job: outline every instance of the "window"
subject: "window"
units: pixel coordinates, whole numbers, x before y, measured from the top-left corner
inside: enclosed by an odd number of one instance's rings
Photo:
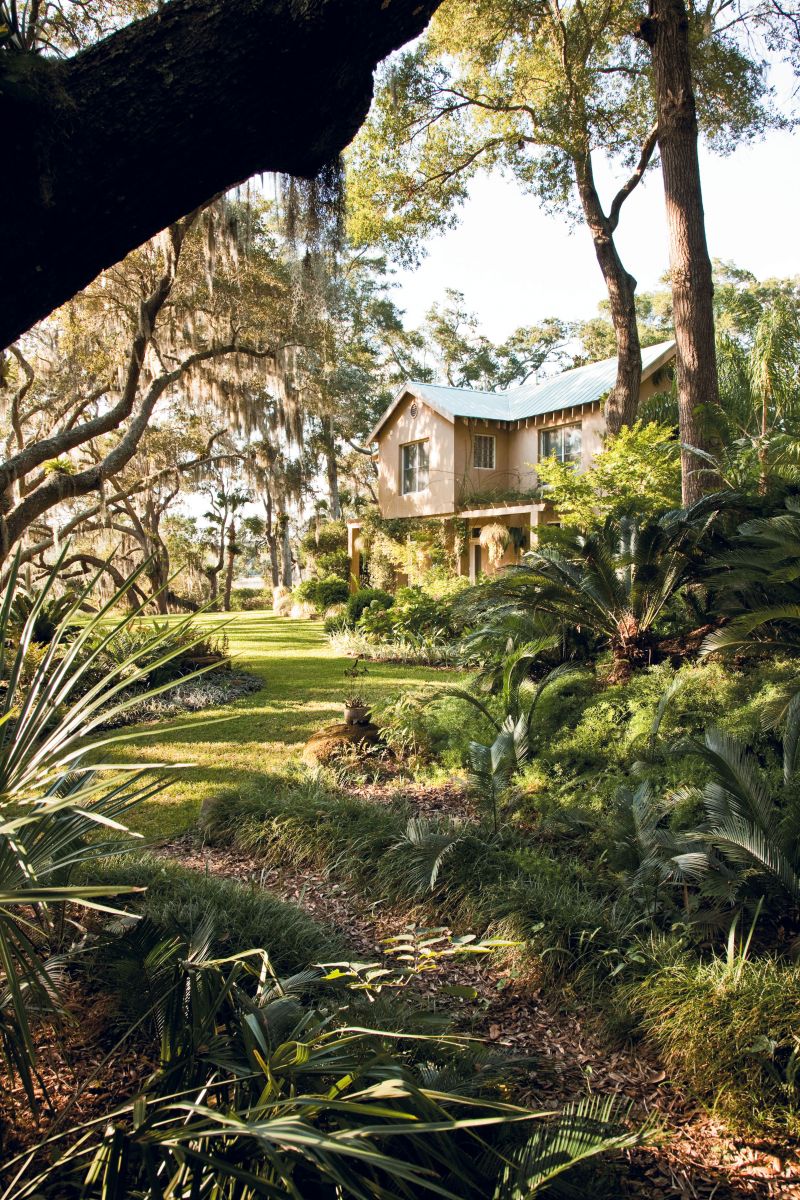
[[[577,463],[581,460],[581,427],[579,423],[540,431],[539,438],[539,458],[555,457],[559,462]]]
[[[496,440],[494,435],[475,435],[473,445],[473,467],[481,469],[495,469],[495,442]]]
[[[429,455],[428,440],[402,445],[401,450],[402,494],[407,494],[422,491],[428,486],[429,468]]]

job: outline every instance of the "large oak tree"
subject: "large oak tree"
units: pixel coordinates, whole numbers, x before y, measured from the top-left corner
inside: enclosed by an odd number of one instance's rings
[[[4,132],[5,185],[3,189],[4,247],[0,310],[0,347],[6,346],[128,252],[220,192],[260,172],[276,171],[310,177],[337,157],[364,121],[372,96],[372,72],[379,60],[422,31],[441,0],[173,0],[65,60],[39,53],[0,34],[0,119]]]

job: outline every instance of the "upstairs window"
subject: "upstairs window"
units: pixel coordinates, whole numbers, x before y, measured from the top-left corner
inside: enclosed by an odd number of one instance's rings
[[[573,424],[539,431],[539,458],[555,457],[559,462],[574,463],[579,463],[581,459],[581,424]]]
[[[402,494],[416,493],[427,488],[429,477],[429,442],[425,440],[406,444],[401,447],[401,478]]]
[[[480,469],[495,469],[495,446],[496,440],[494,435],[475,435],[473,443],[473,467]]]

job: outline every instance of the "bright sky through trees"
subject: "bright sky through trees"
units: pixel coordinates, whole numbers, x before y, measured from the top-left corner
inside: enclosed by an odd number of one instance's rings
[[[441,298],[447,286],[464,292],[467,307],[479,315],[486,335],[501,340],[517,325],[555,315],[565,319],[592,317],[606,292],[586,228],[571,229],[562,217],[544,216],[533,197],[523,194],[512,180],[479,177],[471,183],[470,196],[458,228],[428,242],[428,255],[417,269],[398,273],[397,302],[406,310],[409,325],[419,324],[431,303]],[[797,216],[800,191],[800,162],[794,133],[770,132],[762,143],[741,146],[728,159],[700,150],[708,237],[712,257],[733,260],[759,277],[800,275],[800,223]],[[640,292],[657,287],[667,267],[667,239],[660,174],[654,170],[627,201],[625,218],[617,234],[623,259],[637,278]],[[613,186],[597,170],[605,195]]]

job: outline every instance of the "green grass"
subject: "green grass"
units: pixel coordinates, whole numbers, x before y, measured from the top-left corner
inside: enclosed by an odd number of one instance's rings
[[[201,619],[212,633],[224,625],[236,667],[253,673],[263,681],[264,689],[231,705],[143,727],[146,735],[117,754],[131,761],[191,765],[180,770],[163,793],[134,812],[130,824],[150,842],[170,838],[194,826],[206,801],[224,804],[226,796],[246,806],[250,800],[285,785],[286,777],[299,768],[303,744],[317,728],[340,717],[342,699],[355,685],[342,674],[351,661],[333,656],[319,621],[294,621],[262,612],[230,614],[209,614]],[[404,691],[432,681],[443,682],[441,670],[392,664],[370,664],[368,676],[359,679],[355,687],[372,704],[384,703]]]

